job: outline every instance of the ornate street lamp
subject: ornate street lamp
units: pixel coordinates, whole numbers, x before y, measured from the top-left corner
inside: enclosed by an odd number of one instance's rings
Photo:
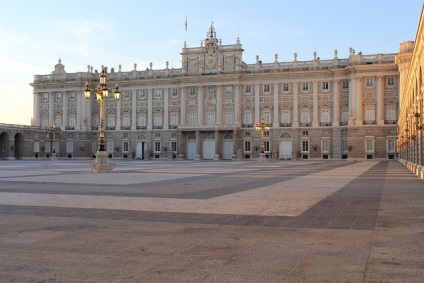
[[[60,133],[60,128],[57,128],[56,125],[55,121],[53,121],[52,127],[46,127],[46,132],[50,134],[51,133],[53,134],[52,145],[52,153],[50,159],[53,160],[57,160],[58,158],[56,152],[55,143],[56,145],[56,133]]]
[[[264,132],[270,130],[270,124],[266,122],[265,121],[264,117],[261,117],[261,122],[257,122],[255,123],[255,127],[256,131],[261,131],[261,151],[259,159],[260,164],[261,163],[266,162],[266,156],[264,152]]]
[[[96,100],[100,105],[100,123],[99,144],[99,148],[96,154],[96,160],[91,166],[93,172],[110,172],[114,168],[115,164],[109,162],[107,153],[105,147],[104,122],[104,101],[109,98],[109,93],[111,90],[107,88],[107,72],[106,68],[102,66],[102,70],[99,74],[100,81],[96,88],[92,88],[88,82],[86,82],[86,87],[84,90],[84,96],[87,102],[90,98],[91,92],[93,92],[96,96]],[[116,85],[113,91],[115,101],[119,101],[121,93],[117,84]]]

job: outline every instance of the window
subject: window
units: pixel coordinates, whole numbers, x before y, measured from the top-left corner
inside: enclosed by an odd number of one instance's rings
[[[215,123],[215,112],[208,112],[207,115],[207,124],[210,125],[214,125]]]
[[[162,126],[162,113],[158,112],[157,112],[155,113],[154,114],[154,119],[153,123],[154,122],[153,126],[159,127],[157,126]]]
[[[100,124],[100,120],[99,115],[94,115],[93,118],[93,128],[99,129],[98,128]]]
[[[341,146],[342,148],[342,152],[347,152],[348,148],[347,144],[347,140],[343,140]]]
[[[348,123],[349,119],[349,109],[347,108],[342,108],[341,118],[341,122],[346,123]]]
[[[366,78],[366,87],[372,87],[373,85],[373,78]]]
[[[324,140],[323,139],[321,148],[323,153],[328,153],[328,146],[329,142],[328,140]]]
[[[123,151],[124,152],[128,152],[129,150],[129,142],[128,141],[124,141],[122,145]]]
[[[347,81],[343,81],[342,84],[342,89],[345,90],[349,89],[349,82]]]
[[[160,98],[162,97],[162,89],[156,89],[155,92],[155,98],[159,99]]]
[[[109,141],[109,139],[106,143],[107,151],[108,153],[113,154],[114,143],[113,141]]]
[[[59,127],[59,129],[62,125],[62,116],[60,115],[56,115],[55,118],[56,127]]]
[[[138,95],[139,99],[144,99],[145,97],[145,93],[146,95],[145,90],[138,90]]]
[[[264,152],[265,152],[269,153],[270,151],[270,141],[266,140],[265,142],[264,140]]]
[[[264,122],[269,123],[271,123],[271,115],[269,110],[265,110],[264,112],[263,110],[262,117],[264,118]]]
[[[161,142],[159,141],[155,141],[154,144],[154,150],[156,153],[161,152]]]
[[[46,128],[48,125],[48,116],[42,116],[41,121],[41,126],[42,128]]]
[[[146,117],[144,115],[140,115],[139,117],[138,115],[138,126],[143,127],[147,126],[146,125]]]
[[[70,114],[69,117],[69,122],[68,126],[71,128],[75,128],[76,120],[76,115],[74,114]]]
[[[283,92],[289,92],[289,84],[287,83],[283,83]]]
[[[129,127],[130,125],[130,114],[124,114],[123,117],[123,126],[125,127]]]
[[[173,88],[171,92],[171,96],[174,98],[178,96],[178,89],[177,88]]]
[[[67,140],[66,145],[66,153],[73,153],[73,141],[71,140]]]
[[[75,101],[76,99],[76,92],[71,92],[69,97],[70,101]]]
[[[309,141],[304,141],[306,140],[302,141],[302,152],[309,152]]]
[[[170,125],[173,126],[178,126],[178,113],[176,112],[171,112],[171,116]]]
[[[374,106],[373,106],[370,105],[365,107],[365,121],[375,121],[375,113]]]
[[[232,86],[226,86],[225,90],[225,94],[227,95],[231,95],[232,93]]]
[[[308,136],[308,131],[302,131],[302,135],[304,136]]]
[[[395,81],[394,77],[388,77],[387,80],[387,85],[390,86],[394,86],[395,85]]]
[[[390,152],[395,152],[395,146],[396,144],[394,139],[391,139],[387,140],[387,151]]]
[[[329,90],[329,82],[322,82],[322,90],[327,91],[325,90]]]
[[[251,85],[245,85],[245,93],[246,93],[250,94],[251,92]]]
[[[396,106],[394,105],[387,105],[386,110],[386,120],[392,121],[396,121],[397,120],[396,115]]]
[[[250,124],[254,123],[252,121],[252,111],[250,110],[245,110],[244,113],[244,124]]]
[[[176,152],[177,150],[177,141],[171,141],[171,151]]]
[[[61,102],[62,100],[62,93],[57,93],[56,96],[56,100],[57,102]]]
[[[115,127],[115,121],[114,114],[108,114],[107,117],[107,127],[111,128]]]
[[[49,97],[47,93],[43,93],[42,96],[42,102],[48,102],[48,99]]]
[[[157,132],[155,133],[154,134],[155,139],[156,138],[160,138],[160,134],[161,133]]]
[[[263,87],[263,91],[264,93],[269,92],[270,92],[270,85],[268,84],[264,84]]]
[[[193,86],[193,88],[190,88],[189,95],[189,96],[193,96],[191,97],[195,96],[196,92],[196,90]]]
[[[123,99],[125,100],[129,100],[130,98],[130,91],[129,90],[125,90],[123,93]]]
[[[305,92],[309,91],[309,84],[307,83],[303,83],[302,86],[302,91]]]
[[[330,123],[330,109],[328,108],[325,108],[321,109],[321,123]]]
[[[251,136],[251,133],[250,132],[246,132],[245,135],[247,136]]]
[[[190,125],[194,125],[197,124],[197,116],[196,114],[198,113],[189,113],[189,123]]]
[[[270,134],[270,132],[268,131],[264,131],[264,136],[269,136]]]
[[[39,141],[34,141],[34,153],[39,153],[40,143]],[[3,142],[2,148],[2,152],[5,152],[6,148],[5,147],[5,142]]]
[[[244,144],[244,151],[247,152],[251,152],[251,141],[245,141]]]
[[[310,123],[310,116],[309,109],[302,109],[301,112],[301,123]]]
[[[225,124],[230,125],[234,124],[233,123],[233,112],[226,112],[225,115],[225,120],[226,118]]]
[[[372,139],[367,139],[366,142],[366,151],[369,152],[373,152],[374,150],[374,140]]]
[[[286,109],[284,109],[283,111],[282,109],[281,118],[281,123],[286,124],[287,124],[291,123],[291,119],[290,118],[291,114],[290,110]]]

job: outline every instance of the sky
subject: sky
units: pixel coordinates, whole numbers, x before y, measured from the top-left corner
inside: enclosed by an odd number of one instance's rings
[[[420,15],[423,4],[423,0],[358,0],[354,1],[334,0],[213,0],[206,1],[172,0],[119,0],[74,0],[70,1],[46,0],[0,0],[0,123],[30,125],[33,114],[33,89],[29,84],[33,82],[35,75],[51,74],[60,57],[67,73],[86,72],[88,64],[99,70],[103,65],[117,69],[120,63],[124,72],[132,71],[136,62],[138,70],[146,69],[152,61],[154,69],[164,69],[168,60],[170,68],[180,68],[182,47],[186,39],[188,47],[200,47],[200,41],[205,39],[212,20],[218,37],[222,40],[222,45],[235,44],[238,36],[244,48],[243,61],[248,64],[256,63],[256,54],[265,63],[272,63],[276,53],[280,62],[293,61],[293,54],[297,52],[299,61],[312,60],[314,51],[323,60],[332,59],[337,48],[339,58],[348,58],[350,47],[364,54],[397,53],[401,42],[415,40]]]

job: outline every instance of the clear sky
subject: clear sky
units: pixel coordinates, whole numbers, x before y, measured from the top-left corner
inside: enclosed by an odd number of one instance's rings
[[[207,1],[169,0],[119,0],[83,0],[62,1],[54,0],[0,0],[0,123],[29,125],[33,114],[33,93],[30,84],[36,75],[50,74],[60,58],[65,66],[65,71],[69,73],[86,71],[89,64],[100,70],[101,65],[117,68],[120,63],[123,71],[131,71],[135,62],[140,70],[147,68],[152,61],[154,69],[163,69],[167,60],[172,68],[181,68],[180,53],[186,36],[188,47],[196,47],[204,39],[212,20],[222,44],[234,44],[239,36],[244,50],[243,61],[249,64],[256,63],[256,54],[265,63],[274,62],[274,53],[279,55],[279,61],[293,61],[293,53],[298,53],[298,60],[312,60],[314,51],[323,60],[333,58],[335,48],[339,58],[348,58],[349,46],[364,54],[397,53],[401,42],[414,41],[423,4],[422,0],[357,0],[353,1],[337,0],[211,0]],[[185,36],[185,26],[186,17],[189,25]]]

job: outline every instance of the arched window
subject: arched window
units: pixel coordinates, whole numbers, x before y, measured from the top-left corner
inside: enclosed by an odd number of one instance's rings
[[[330,123],[330,108],[327,107],[323,107],[321,110],[321,120],[320,118],[321,123]]]
[[[171,112],[171,116],[170,123],[171,126],[178,126],[178,112]]]

